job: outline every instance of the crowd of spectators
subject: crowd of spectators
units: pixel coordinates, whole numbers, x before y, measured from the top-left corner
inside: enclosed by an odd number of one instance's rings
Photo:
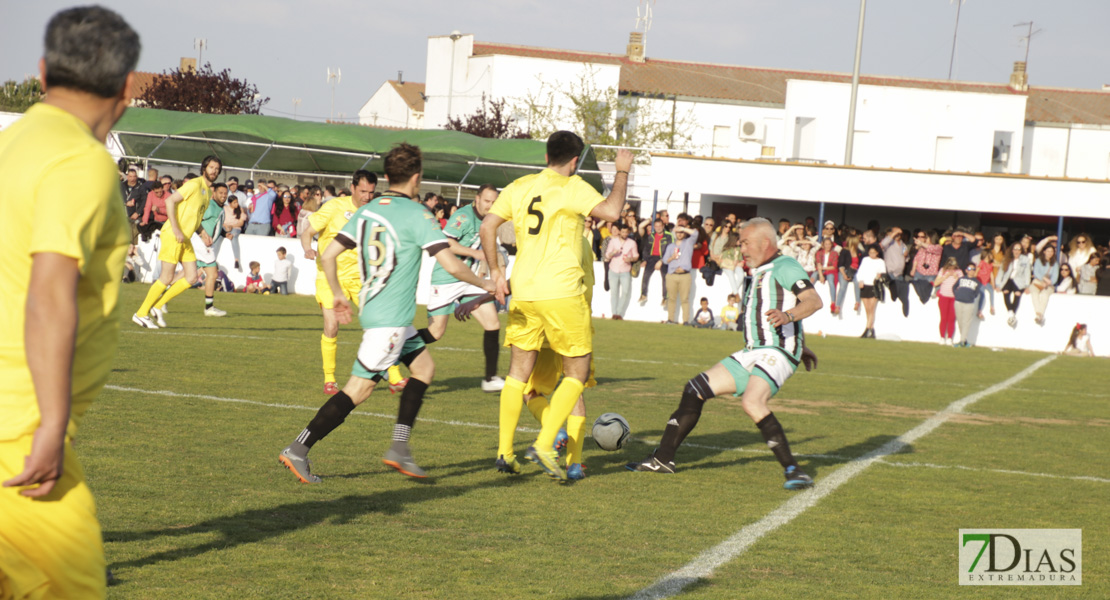
[[[1025,296],[1032,302],[1036,323],[1043,326],[1052,294],[1110,295],[1110,249],[1096,247],[1091,236],[1081,232],[1061,247],[1055,234],[1037,240],[1025,232],[976,232],[962,226],[946,230],[887,227],[872,222],[862,229],[829,220],[818,231],[813,217],[801,223],[779,220],[780,252],[799,261],[816,285],[827,287],[831,315],[851,311],[865,315],[866,323],[862,337],[875,337],[875,306],[887,297],[903,303],[903,313],[909,315],[909,297],[939,298],[941,344],[957,346],[969,344],[970,320],[996,314],[995,292],[1001,292],[1008,325],[1017,327],[1017,310]],[[741,297],[750,278],[740,250],[739,231],[743,221],[730,213],[718,223],[713,218],[680,214],[672,220],[668,210],[660,210],[650,219],[639,219],[631,206],[626,206],[619,221],[608,223],[586,220],[596,259],[603,262],[605,288],[611,292],[611,318],[622,319],[627,309],[627,290],[635,286],[633,279],[639,275],[639,304],[646,305],[649,287],[659,279],[666,322],[705,327],[704,319],[696,318],[693,303],[700,273],[704,285],[714,285],[715,278],[723,274],[732,296]],[[727,306],[711,308],[717,328],[736,327],[723,319]]]

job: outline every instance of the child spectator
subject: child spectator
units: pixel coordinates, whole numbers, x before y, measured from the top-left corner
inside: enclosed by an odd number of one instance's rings
[[[276,252],[277,258],[274,264],[274,269],[272,277],[272,288],[274,292],[283,295],[288,295],[288,281],[291,273],[292,263],[286,257],[287,253],[285,247],[279,247]]]
[[[994,298],[995,294],[993,282],[994,278],[994,257],[992,252],[988,251],[983,251],[980,255],[976,277],[981,282],[983,290],[989,295],[990,301],[990,314],[995,315],[995,307]]]
[[[1100,255],[1096,252],[1091,254],[1087,262],[1078,268],[1078,293],[1086,295],[1095,295],[1098,282],[1096,275],[1100,265]]]
[[[933,284],[937,291],[940,314],[940,323],[939,327],[941,338],[940,345],[954,345],[954,339],[956,324],[954,288],[961,275],[957,257],[949,257],[935,279]]]
[[[251,261],[249,265],[250,269],[250,273],[247,277],[244,289],[244,293],[258,293],[269,292],[260,273],[260,264],[256,261]]]
[[[707,298],[703,297],[700,301],[700,308],[695,314],[693,324],[696,328],[705,328],[712,329],[714,326],[714,316],[709,306]]]
[[[1089,335],[1085,324],[1077,323],[1073,329],[1067,345],[1062,354],[1074,356],[1087,356],[1092,357],[1094,356]]]
[[[737,294],[729,294],[727,298],[727,304],[720,310],[721,322],[723,329],[730,331],[736,331],[737,329],[739,315],[738,298]]]
[[[972,347],[968,335],[972,326],[973,320],[977,315],[980,320],[984,319],[982,311],[984,289],[984,284],[976,277],[977,267],[973,264],[968,264],[964,275],[957,280],[953,292],[955,301],[954,308],[956,320],[960,332],[961,340],[955,347]]]

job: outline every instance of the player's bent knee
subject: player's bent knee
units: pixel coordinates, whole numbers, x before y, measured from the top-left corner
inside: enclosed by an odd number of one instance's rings
[[[684,389],[683,396],[684,398],[688,396],[699,399],[702,403],[716,396],[711,386],[707,374],[703,372],[688,381]]]

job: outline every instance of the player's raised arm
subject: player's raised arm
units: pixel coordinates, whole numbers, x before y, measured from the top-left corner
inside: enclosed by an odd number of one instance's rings
[[[621,210],[625,203],[627,192],[627,184],[633,158],[633,152],[621,148],[617,153],[615,161],[616,172],[613,185],[608,197],[591,211],[590,216],[609,222],[618,220],[621,215]]]

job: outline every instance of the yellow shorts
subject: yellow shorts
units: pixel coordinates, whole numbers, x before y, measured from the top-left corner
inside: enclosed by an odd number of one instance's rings
[[[104,598],[106,594],[106,565],[100,528],[92,495],[84,481],[84,472],[68,440],[65,446],[64,473],[50,494],[41,500],[19,496],[19,488],[0,488],[0,598]],[[15,440],[0,441],[0,481],[5,481],[22,472],[25,457],[31,449],[32,436],[28,435]]]
[[[562,356],[545,347],[538,352],[531,376],[525,386],[524,394],[534,393],[545,396],[551,396],[560,378],[563,374],[562,365]],[[587,389],[596,385],[593,361],[591,357],[589,377],[585,385]]]
[[[315,297],[321,308],[333,309],[334,305],[334,298],[330,286],[325,277],[317,277],[316,282],[316,292]],[[359,280],[341,279],[340,282],[344,295],[352,304],[352,308],[355,314],[358,315],[358,299],[361,285]]]
[[[553,300],[527,301],[512,299],[504,344],[528,351],[540,351],[546,339],[551,349],[558,354],[569,357],[583,356],[592,352],[591,310],[583,295]]]
[[[174,264],[189,262],[196,262],[196,256],[191,242],[188,238],[182,245],[178,243],[171,233],[170,235],[161,236],[161,244],[158,256],[159,260],[163,262]]]

